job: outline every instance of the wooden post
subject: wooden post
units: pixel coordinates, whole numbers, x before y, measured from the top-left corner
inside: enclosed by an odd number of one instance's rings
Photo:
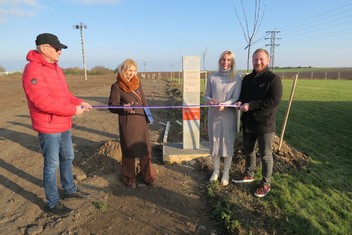
[[[237,126],[236,130],[237,128],[237,133],[240,133],[241,129],[241,119],[240,121],[241,115],[241,110],[239,109],[236,110],[237,120]]]
[[[279,152],[280,151],[282,146],[283,138],[285,131],[289,114],[292,102],[295,89],[298,78],[298,74],[296,74],[295,78],[294,78],[292,87],[289,101],[288,106],[286,113],[285,118],[283,125],[282,132],[281,130],[280,140],[278,148]]]
[[[164,135],[163,142],[164,144],[167,143],[168,134],[170,125],[170,121],[167,121],[166,127]]]

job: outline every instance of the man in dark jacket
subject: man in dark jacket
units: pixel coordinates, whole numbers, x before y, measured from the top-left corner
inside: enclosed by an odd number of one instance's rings
[[[236,104],[243,112],[241,119],[243,130],[243,142],[246,159],[245,173],[242,178],[233,180],[236,183],[254,182],[254,173],[256,166],[256,155],[255,148],[256,142],[258,142],[259,152],[262,162],[262,181],[254,194],[258,197],[264,197],[270,191],[271,185],[271,179],[273,167],[272,145],[276,127],[276,110],[281,100],[282,94],[282,86],[281,79],[275,74],[269,70],[268,66],[270,62],[269,53],[264,49],[258,49],[253,53],[252,62],[254,71],[243,78],[241,93],[239,100]]]
[[[22,81],[30,113],[33,129],[38,132],[40,144],[44,158],[44,169],[43,176],[44,186],[47,202],[47,212],[62,216],[66,216],[73,211],[61,204],[56,179],[56,173],[58,166],[60,169],[60,177],[61,183],[65,192],[65,197],[74,198],[87,198],[89,194],[81,192],[75,185],[72,173],[72,162],[74,158],[71,135],[72,119],[72,115],[80,115],[92,108],[91,105],[76,97],[69,90],[62,69],[59,67],[58,62],[62,49],[67,49],[66,45],[60,43],[59,39],[55,35],[48,33],[38,34],[36,41],[36,50],[30,50],[27,55],[27,60],[29,61],[24,70]]]

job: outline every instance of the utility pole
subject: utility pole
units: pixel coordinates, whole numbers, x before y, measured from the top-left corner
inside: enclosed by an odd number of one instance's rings
[[[271,35],[271,37],[269,38],[264,38],[267,39],[265,40],[270,39],[270,44],[265,44],[265,46],[270,46],[270,65],[272,72],[274,68],[275,51],[275,46],[279,46],[281,44],[276,44],[276,39],[282,39],[280,38],[276,38],[276,34],[280,32],[281,31],[266,31],[266,33],[270,33]]]
[[[80,29],[81,40],[82,50],[83,63],[84,71],[84,77],[86,81],[87,79],[87,75],[86,64],[84,50],[84,42],[83,29],[85,29],[88,27],[82,23],[78,24],[80,25],[74,25],[74,29]]]

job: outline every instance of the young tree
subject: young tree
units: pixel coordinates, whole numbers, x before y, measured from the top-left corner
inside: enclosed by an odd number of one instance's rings
[[[208,45],[207,44],[204,48],[203,45],[201,51],[200,51],[202,56],[203,62],[203,69],[205,72],[206,68],[206,57],[208,54]]]
[[[250,28],[249,22],[243,2],[243,0],[239,0],[241,5],[242,15],[240,16],[237,10],[236,1],[238,0],[235,0],[234,8],[236,16],[238,20],[245,38],[247,44],[248,45],[244,48],[247,49],[247,72],[249,72],[250,50],[256,36],[258,32],[264,16],[264,14],[265,8],[261,13],[261,0],[254,0],[255,4],[254,11],[253,25]],[[244,21],[245,27],[243,25],[242,21]]]

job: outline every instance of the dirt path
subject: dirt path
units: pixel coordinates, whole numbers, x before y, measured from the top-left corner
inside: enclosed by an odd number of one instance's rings
[[[45,206],[45,197],[42,185],[42,177],[43,161],[39,146],[37,135],[32,129],[20,79],[0,77],[0,104],[1,108],[0,127],[0,234],[160,234],[209,234],[213,231],[214,223],[208,216],[206,203],[204,198],[208,176],[187,165],[169,165],[161,163],[160,142],[165,127],[157,123],[150,127],[151,136],[155,151],[153,161],[157,174],[158,184],[156,188],[145,187],[141,185],[132,191],[126,189],[119,180],[119,169],[118,156],[114,154],[117,149],[117,117],[106,110],[100,109],[94,110],[80,117],[73,117],[74,126],[72,130],[76,158],[74,164],[74,173],[77,179],[78,186],[83,190],[92,194],[91,198],[82,200],[65,200],[64,204],[74,209],[74,213],[66,218],[61,218],[47,215],[43,210]],[[88,101],[93,105],[106,105],[111,85],[114,81],[114,77],[91,77],[86,81],[76,78],[68,78],[70,90],[76,95]],[[172,97],[167,95],[168,83],[164,81],[143,80],[143,87],[150,104],[164,104],[172,101]],[[154,120],[162,122],[166,122],[169,116],[161,111],[153,111]],[[177,141],[177,134],[170,137],[172,141]]]

